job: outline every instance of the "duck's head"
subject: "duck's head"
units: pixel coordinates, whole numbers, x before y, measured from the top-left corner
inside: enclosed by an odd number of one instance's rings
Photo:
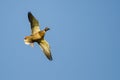
[[[46,26],[44,30],[47,31],[51,29],[47,27]]]

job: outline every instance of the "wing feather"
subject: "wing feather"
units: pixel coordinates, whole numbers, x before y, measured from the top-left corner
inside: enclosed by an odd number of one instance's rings
[[[33,16],[31,12],[28,12],[28,17],[31,27],[32,34],[34,34],[39,31],[40,31],[39,24],[38,20]]]
[[[49,60],[52,60],[52,57],[49,44],[48,43],[44,38],[43,40],[42,40],[38,43],[40,46],[42,50],[46,56]]]

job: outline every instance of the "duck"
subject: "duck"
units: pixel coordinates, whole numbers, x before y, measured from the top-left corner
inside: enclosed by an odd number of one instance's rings
[[[35,47],[34,46],[35,41],[40,47],[45,55],[48,59],[48,60],[52,61],[53,59],[51,53],[50,46],[48,42],[46,41],[44,37],[47,31],[51,29],[47,27],[46,27],[42,30],[40,30],[40,25],[38,21],[33,15],[31,12],[28,12],[28,19],[30,23],[31,29],[31,35],[27,36],[25,36],[24,41],[24,43],[31,46],[31,47]]]

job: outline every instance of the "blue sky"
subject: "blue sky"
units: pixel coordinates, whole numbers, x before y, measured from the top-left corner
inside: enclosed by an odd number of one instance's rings
[[[0,80],[120,80],[120,42],[120,0],[23,0],[10,0],[0,0],[0,22],[1,26],[0,37],[1,35],[0,42],[1,46],[0,47]],[[53,61],[50,61],[46,58],[37,44],[36,43],[34,48],[29,46],[25,45],[23,40],[25,36],[30,35],[31,29],[30,31],[30,26],[28,21],[27,14],[30,10],[39,21],[42,29],[47,26],[52,30],[47,32],[45,38],[50,43],[53,59]]]

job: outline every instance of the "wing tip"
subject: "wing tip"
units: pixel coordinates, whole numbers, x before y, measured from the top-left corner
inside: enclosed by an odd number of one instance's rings
[[[30,10],[28,13],[29,14],[27,15],[32,14]]]
[[[51,55],[50,57],[47,57],[51,62],[53,59]]]
[[[31,20],[32,16],[33,16],[31,12],[28,12],[28,19]]]
[[[48,60],[52,61],[53,59],[51,53],[51,52],[48,54],[45,53],[46,56]]]

